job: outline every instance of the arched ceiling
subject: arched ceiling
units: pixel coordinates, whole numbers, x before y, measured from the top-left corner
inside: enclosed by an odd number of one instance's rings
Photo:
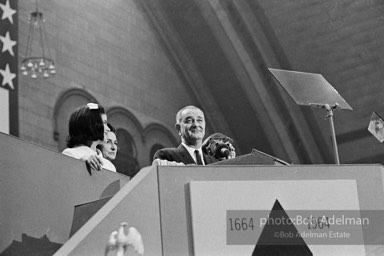
[[[346,62],[346,69],[339,78],[335,79],[341,66],[336,63],[330,63],[324,56],[318,55],[313,59],[309,59],[312,53],[332,52],[330,59],[335,58],[342,53],[347,57],[350,57],[338,49],[349,39],[342,35],[350,33],[335,25],[333,18],[326,20],[318,27],[310,25],[325,15],[335,16],[335,13],[346,16],[356,8],[350,5],[337,8],[321,1],[311,1],[301,5],[293,3],[285,3],[283,7],[280,1],[188,0],[152,0],[142,1],[136,0],[137,4],[147,15],[170,57],[183,78],[186,86],[204,109],[209,123],[214,131],[225,133],[234,138],[241,153],[246,154],[254,148],[295,164],[326,163],[335,163],[331,138],[325,111],[315,111],[307,107],[299,107],[269,73],[268,67],[300,71],[308,69],[314,73],[324,73],[341,84],[355,73]],[[365,127],[369,111],[364,105],[356,114],[338,114],[342,121],[336,122],[337,128],[342,131],[336,135],[342,145],[342,154],[348,163],[374,163],[378,160],[377,153],[359,155],[358,150],[364,151],[364,147],[352,150],[348,145],[358,139],[365,139],[364,145],[369,147],[373,141]],[[327,30],[336,30],[340,38],[335,38],[324,51],[315,39],[304,34],[323,36],[325,42],[329,42]],[[349,96],[348,101],[355,100],[362,105],[359,92],[353,98],[345,86],[340,88],[340,93]],[[382,20],[371,24],[372,29],[383,24]],[[298,39],[305,40],[295,49],[295,43]],[[371,6],[362,6],[372,12],[376,9]],[[291,44],[283,40],[282,35],[291,40]],[[355,30],[360,32],[361,26],[357,23]],[[304,21],[291,23],[301,17]],[[363,108],[367,117],[361,118]],[[369,18],[370,14],[361,14],[365,18]],[[287,26],[286,29],[275,25]],[[364,56],[371,54],[366,51]]]

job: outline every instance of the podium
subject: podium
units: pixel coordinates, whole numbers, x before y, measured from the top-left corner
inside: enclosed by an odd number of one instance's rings
[[[0,212],[2,233],[0,255],[15,241],[20,242],[25,238],[43,238],[61,246],[53,255],[104,255],[104,250],[110,234],[123,222],[138,229],[143,238],[146,255],[251,255],[271,239],[268,235],[269,225],[260,226],[256,220],[270,216],[281,216],[277,210],[282,209],[287,216],[293,217],[295,213],[303,214],[320,212],[327,215],[344,213],[347,217],[351,212],[361,217],[369,216],[372,225],[340,226],[339,231],[345,228],[353,235],[354,240],[328,240],[324,242],[310,237],[303,237],[303,246],[314,255],[382,255],[384,251],[383,219],[384,200],[383,165],[225,165],[172,167],[168,166],[151,166],[143,168],[129,183],[124,176],[102,170],[89,177],[82,162],[0,133],[0,141],[12,146],[4,148],[0,155],[1,171],[1,203]],[[71,234],[76,206],[103,200],[108,196],[112,197],[104,203],[99,210]],[[253,229],[246,233],[245,227],[251,227],[251,223],[241,221],[250,216],[254,216]],[[116,182],[121,185],[117,192],[110,189]],[[297,232],[303,232],[304,225],[294,225]],[[127,255],[137,255],[131,249]],[[50,159],[50,161],[36,161],[36,159]]]
[[[381,213],[384,208],[383,179],[383,167],[379,165],[362,166],[352,165],[327,165],[325,166],[203,166],[169,167],[154,166],[144,168],[89,220],[55,255],[82,255],[86,254],[101,255],[109,234],[118,227],[120,222],[125,221],[139,230],[143,237],[146,255],[251,255],[263,229],[259,229],[254,237],[232,241],[228,241],[228,211],[271,211],[276,198],[288,213],[295,210],[304,211],[314,210],[319,211],[352,211],[360,213],[362,209]],[[370,241],[378,237],[384,237],[381,233],[371,233],[360,228],[356,232],[358,238],[349,244],[312,244],[305,239],[313,255],[376,255],[384,252],[382,241]]]

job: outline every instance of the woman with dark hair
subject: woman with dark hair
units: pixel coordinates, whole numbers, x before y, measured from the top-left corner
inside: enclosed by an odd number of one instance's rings
[[[107,124],[107,116],[103,107],[94,103],[90,103],[79,107],[71,114],[68,127],[69,129],[69,135],[67,141],[67,147],[62,153],[71,157],[85,161],[89,171],[95,170],[99,171],[103,168],[116,172],[115,166],[108,160],[103,158],[101,152],[95,147],[98,145],[103,143],[105,134],[109,131]]]

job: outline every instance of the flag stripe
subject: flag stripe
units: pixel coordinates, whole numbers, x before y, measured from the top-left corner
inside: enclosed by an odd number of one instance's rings
[[[1,131],[12,135],[19,136],[19,125],[18,86],[18,8],[18,0],[0,0],[0,86],[1,90],[0,107],[1,114],[0,119],[0,127]],[[7,106],[4,105],[8,102]]]
[[[8,120],[9,120],[9,92],[7,89],[1,88],[0,89],[0,110],[1,108],[0,115],[0,125],[0,132],[6,133],[9,134],[10,132],[10,124]]]

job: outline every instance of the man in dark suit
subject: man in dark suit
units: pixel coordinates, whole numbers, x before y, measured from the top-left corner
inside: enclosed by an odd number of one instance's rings
[[[217,161],[216,159],[202,152],[202,144],[205,133],[205,118],[202,110],[194,106],[188,106],[180,109],[176,116],[176,124],[175,126],[181,138],[181,144],[176,148],[166,148],[158,150],[155,154],[153,164],[162,165],[186,165],[191,164],[206,165]]]

